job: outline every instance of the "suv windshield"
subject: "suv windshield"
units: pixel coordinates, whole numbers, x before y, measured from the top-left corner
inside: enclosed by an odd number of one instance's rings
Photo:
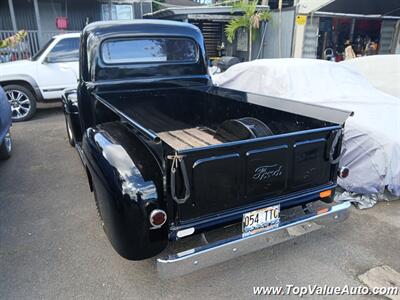
[[[54,40],[54,38],[51,38],[36,54],[32,56],[31,60],[33,61],[37,61],[43,53],[49,46]]]

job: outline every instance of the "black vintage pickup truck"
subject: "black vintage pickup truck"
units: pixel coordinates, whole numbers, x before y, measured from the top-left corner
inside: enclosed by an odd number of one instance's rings
[[[347,214],[349,203],[332,204],[331,197],[335,189],[337,176],[346,176],[348,169],[339,165],[343,127],[349,112],[292,101],[214,87],[209,76],[203,38],[198,28],[186,23],[166,21],[147,20],[130,22],[99,22],[88,25],[82,33],[80,52],[80,77],[77,91],[66,91],[63,99],[68,136],[71,145],[75,145],[82,160],[104,229],[112,245],[121,256],[131,260],[141,260],[158,255],[157,265],[160,275],[164,277],[180,275],[266,247],[323,227],[326,223],[343,220]],[[196,241],[200,243],[182,250],[186,240]],[[174,250],[176,243],[181,243],[179,252]]]

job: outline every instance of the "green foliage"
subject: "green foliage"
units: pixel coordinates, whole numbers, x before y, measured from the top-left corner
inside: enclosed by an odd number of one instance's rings
[[[234,3],[233,8],[242,10],[245,13],[241,16],[238,16],[229,21],[225,28],[225,32],[228,42],[232,43],[235,38],[236,32],[239,28],[244,28],[247,30],[251,30],[251,36],[254,41],[256,34],[256,30],[260,27],[260,22],[265,21],[269,21],[271,18],[271,13],[266,10],[261,11],[257,11],[257,0],[249,1],[240,0]]]
[[[152,11],[154,12],[164,8],[166,8],[159,4],[161,3],[165,3],[165,0],[159,0],[155,1],[152,1]]]
[[[248,28],[248,21],[243,17],[233,19],[227,24],[225,28],[225,32],[227,39],[229,43],[232,43],[235,38],[236,31],[241,28]]]
[[[14,47],[15,46],[20,42],[25,39],[26,35],[27,37],[27,32],[23,30],[21,30],[14,35],[7,38],[3,40],[0,40],[0,48]]]

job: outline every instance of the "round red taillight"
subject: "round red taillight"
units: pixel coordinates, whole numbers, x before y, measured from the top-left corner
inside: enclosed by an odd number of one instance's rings
[[[150,223],[152,226],[159,227],[166,223],[167,217],[166,213],[162,210],[158,209],[154,209],[150,214],[150,218],[149,216]]]
[[[338,176],[341,178],[346,178],[349,174],[349,169],[346,167],[342,167],[338,172]]]

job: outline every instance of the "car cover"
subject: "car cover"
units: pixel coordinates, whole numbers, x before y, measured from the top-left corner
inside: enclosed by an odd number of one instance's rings
[[[349,167],[350,173],[348,177],[344,179],[338,178],[338,184],[349,192],[371,195],[379,193],[384,193],[386,188],[393,195],[400,197],[400,99],[384,93],[373,87],[365,78],[355,71],[345,66],[332,62],[309,59],[265,59],[233,65],[226,72],[212,76],[214,84],[223,87],[260,94],[291,99],[346,110],[353,111],[355,115],[346,121],[344,138],[340,165]]]
[[[396,97],[400,97],[400,54],[394,54],[392,55],[377,55],[358,57],[354,59],[345,60],[339,63],[354,70],[363,76],[376,88],[386,93]]]

